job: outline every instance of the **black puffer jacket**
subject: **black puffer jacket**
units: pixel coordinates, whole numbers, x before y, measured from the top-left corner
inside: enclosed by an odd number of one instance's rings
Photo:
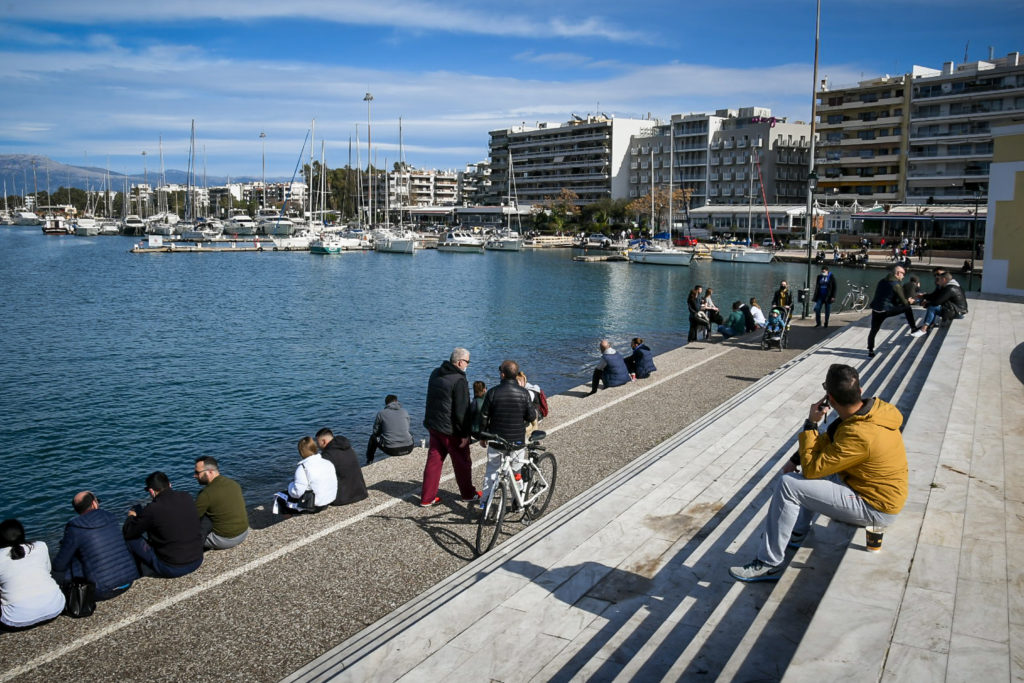
[[[347,438],[336,434],[331,442],[324,447],[321,452],[322,457],[334,465],[337,475],[338,484],[336,499],[330,504],[337,506],[358,502],[367,498],[368,493],[358,460],[357,455]]]
[[[468,436],[469,430],[467,419],[470,397],[468,384],[465,373],[449,361],[444,361],[441,366],[432,372],[428,384],[423,426],[449,436]]]
[[[528,391],[519,385],[515,379],[503,379],[498,385],[487,392],[481,411],[482,415],[482,431],[493,433],[511,442],[525,442],[525,426],[538,417]]]

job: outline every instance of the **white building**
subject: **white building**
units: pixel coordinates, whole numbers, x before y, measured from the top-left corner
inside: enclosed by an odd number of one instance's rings
[[[520,203],[531,204],[558,197],[563,189],[573,191],[580,206],[608,198],[612,199],[625,198],[629,196],[629,171],[627,162],[631,137],[652,126],[652,121],[595,115],[586,117],[575,116],[567,124],[539,123],[534,126],[520,126],[490,132],[491,185],[487,203],[500,205],[507,194],[509,161],[511,155],[516,194]]]

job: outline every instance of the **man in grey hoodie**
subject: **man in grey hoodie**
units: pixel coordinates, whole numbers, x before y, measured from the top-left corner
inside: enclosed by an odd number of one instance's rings
[[[393,456],[408,455],[413,449],[413,439],[410,429],[410,417],[395,395],[389,394],[385,399],[385,408],[379,411],[376,416],[372,432],[366,450],[366,464],[372,463],[378,448],[388,455]]]

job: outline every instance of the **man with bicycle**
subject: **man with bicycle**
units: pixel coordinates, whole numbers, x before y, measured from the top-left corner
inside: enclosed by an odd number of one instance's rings
[[[521,481],[519,473],[528,458],[525,443],[525,426],[537,419],[537,414],[528,391],[517,382],[519,367],[514,360],[506,360],[499,366],[501,380],[498,385],[490,389],[485,396],[481,412],[481,431],[495,434],[509,442],[525,445],[513,453],[512,467],[516,474],[517,482]],[[497,479],[503,452],[488,444],[488,454],[483,494],[480,501],[481,510],[486,506]]]

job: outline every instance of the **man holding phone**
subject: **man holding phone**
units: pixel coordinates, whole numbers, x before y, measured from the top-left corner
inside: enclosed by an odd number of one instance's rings
[[[905,503],[908,492],[908,465],[900,428],[904,418],[895,407],[879,398],[862,398],[857,371],[849,365],[833,364],[829,369],[824,383],[825,397],[811,405],[808,416],[799,435],[799,450],[783,467],[782,476],[772,497],[755,559],[747,565],[729,568],[734,579],[747,582],[779,580],[787,546],[800,547],[816,515],[820,514],[856,526],[890,526]],[[825,432],[818,432],[818,424],[832,408],[838,415]]]

